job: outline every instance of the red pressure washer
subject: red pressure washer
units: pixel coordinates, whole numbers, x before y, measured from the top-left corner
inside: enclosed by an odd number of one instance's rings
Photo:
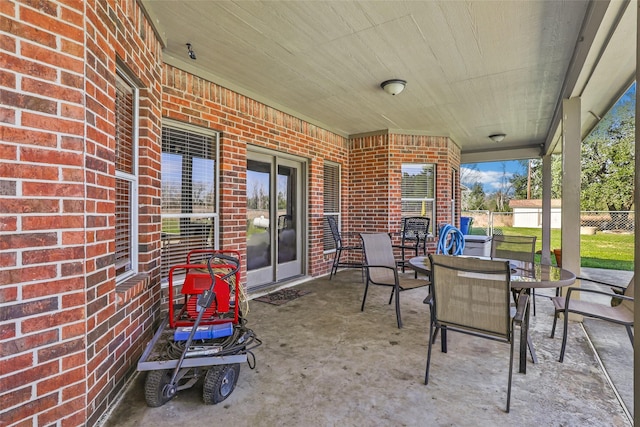
[[[145,399],[150,407],[160,406],[172,399],[178,391],[191,387],[203,376],[203,399],[206,404],[215,404],[227,398],[234,389],[238,379],[241,362],[247,362],[252,370],[255,366],[255,358],[251,350],[262,343],[247,326],[239,311],[240,299],[240,255],[234,251],[212,250],[193,250],[187,256],[187,263],[172,267],[169,274],[169,314],[147,346],[138,363],[138,371],[148,371],[145,383]],[[174,308],[173,280],[175,272],[181,270],[185,271],[183,289],[184,303]],[[209,256],[205,264],[196,264],[192,258]],[[252,362],[246,357],[251,354]]]
[[[239,285],[240,281],[239,264],[240,254],[236,251],[199,249],[190,251],[187,256],[186,264],[174,266],[169,270],[169,286],[168,290],[170,299],[174,296],[174,275],[176,271],[186,273],[181,292],[184,296],[184,303],[179,312],[175,313],[174,304],[169,304],[169,320],[171,328],[193,326],[201,310],[200,300],[205,297],[205,293],[210,290],[215,297],[215,301],[205,308],[199,324],[204,325],[218,324],[231,321],[234,325],[238,323],[239,315]],[[210,263],[206,265],[194,263],[193,259],[205,255],[210,255],[232,264],[215,264],[216,273]],[[232,294],[234,298],[232,320],[226,315],[230,309]],[[226,270],[230,272],[221,277],[221,273]],[[215,279],[211,290],[212,276]],[[234,284],[229,283],[232,277]],[[206,268],[211,268],[208,272]]]

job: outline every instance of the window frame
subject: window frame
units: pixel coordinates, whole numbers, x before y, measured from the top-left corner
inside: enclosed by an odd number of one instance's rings
[[[417,215],[415,210],[411,211],[405,211],[405,203],[424,202],[431,203],[431,210],[426,212],[424,216],[431,218],[429,226],[429,232],[432,236],[434,233],[436,221],[436,210],[437,202],[436,198],[437,190],[437,163],[401,163],[401,218],[412,216],[423,216],[421,215]],[[414,168],[419,167],[423,168],[427,166],[431,167],[433,175],[432,182],[433,186],[430,190],[434,197],[428,197],[429,190],[425,190],[425,197],[404,197],[404,190],[405,186],[404,182],[405,176],[405,168],[410,167]]]
[[[139,273],[139,240],[138,236],[139,224],[138,220],[139,204],[139,173],[138,169],[139,161],[139,119],[140,115],[139,96],[140,89],[128,72],[120,66],[116,66],[116,85],[118,80],[125,84],[132,92],[132,156],[132,173],[125,172],[118,169],[116,162],[115,175],[116,180],[122,180],[130,184],[129,205],[129,256],[128,265],[122,273],[118,274],[119,267],[115,258],[118,249],[114,249],[114,265],[116,272],[116,283],[120,283]],[[114,211],[117,212],[118,204],[118,198],[116,192]],[[117,233],[114,239],[117,247],[118,238]],[[116,105],[115,116],[120,115]],[[116,148],[118,145],[117,134],[116,137]],[[117,193],[117,185],[113,188]]]
[[[178,219],[188,217],[191,219],[211,219],[211,249],[219,249],[219,226],[220,204],[220,142],[221,132],[211,129],[185,123],[172,119],[164,118],[162,123],[161,134],[161,172],[163,167],[162,156],[165,152],[162,146],[164,145],[163,136],[165,128],[168,128],[212,139],[215,149],[213,150],[214,162],[213,181],[214,179],[214,189],[213,212],[195,213],[188,214],[180,213],[167,213],[163,211],[164,201],[161,194],[161,204],[160,209],[161,225],[167,219]],[[171,266],[162,266],[161,271],[161,282],[163,287],[168,286],[168,274],[164,274],[166,269],[167,273]],[[161,192],[162,194],[162,182],[161,184]],[[182,278],[178,278],[179,283]]]
[[[341,201],[341,190],[342,168],[340,163],[325,160],[323,164],[323,254],[333,253],[336,251],[335,244],[331,231],[329,228],[326,218],[329,216],[335,216],[337,219],[337,223],[340,230],[341,228],[341,218],[342,220],[341,210],[342,206]],[[327,184],[326,180],[327,178],[326,168],[334,168],[338,170],[336,172],[337,176],[337,188],[333,188],[337,193],[337,211],[328,210],[325,196]]]

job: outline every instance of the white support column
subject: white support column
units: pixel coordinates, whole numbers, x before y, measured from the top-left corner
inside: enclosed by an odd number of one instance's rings
[[[561,218],[562,228],[561,232],[562,246],[562,267],[578,275],[580,274],[580,178],[581,167],[580,165],[581,151],[580,114],[581,103],[579,98],[563,99],[563,117],[562,124],[563,142],[562,153],[563,157],[562,186],[562,209]]]
[[[638,77],[638,70],[640,66],[640,2],[637,2],[636,44],[636,98],[635,121],[635,163],[634,186],[634,209],[635,213],[634,218],[634,242],[635,258],[640,254],[640,235],[638,231],[640,228],[640,176],[637,171],[640,170],[640,138],[640,122],[638,119],[640,115],[640,97],[637,86]],[[634,425],[640,425],[640,359],[638,355],[640,350],[640,343],[636,338],[634,341],[634,392]],[[640,318],[640,297],[634,300],[634,326]],[[634,271],[635,277],[640,277],[640,263],[634,262]]]
[[[543,156],[542,162],[542,238],[541,261],[542,264],[551,264],[551,259],[550,254],[551,248],[550,244],[551,234],[551,192],[552,184],[551,163],[552,163],[550,154]]]

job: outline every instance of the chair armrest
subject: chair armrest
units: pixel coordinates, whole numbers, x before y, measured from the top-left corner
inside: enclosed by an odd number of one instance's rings
[[[632,297],[623,295],[613,292],[609,292],[593,289],[586,289],[575,287],[570,287],[567,292],[565,300],[570,300],[572,292],[583,292],[602,295],[632,301],[635,299]]]
[[[385,265],[370,265],[365,263],[364,265],[363,263],[363,268],[368,268],[366,269],[373,268],[383,268],[388,269],[396,273],[397,276],[397,268],[392,267]]]
[[[590,282],[607,287],[610,287],[619,289],[623,291],[627,288],[625,286],[613,284],[584,277],[580,276],[577,276],[576,279],[578,279],[582,281],[586,281]]]
[[[525,293],[520,293],[518,297],[516,311],[513,321],[517,323],[522,323],[526,309],[528,303],[529,295]]]

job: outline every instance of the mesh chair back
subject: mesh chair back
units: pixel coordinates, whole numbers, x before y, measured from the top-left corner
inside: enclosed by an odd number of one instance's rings
[[[478,259],[443,255],[430,255],[432,264],[431,269],[432,291],[435,307],[435,320],[442,326],[455,327],[475,332],[499,337],[507,340],[511,340],[510,305],[510,269],[508,261],[482,260]]]
[[[536,236],[493,235],[491,245],[491,258],[495,258],[502,259],[520,261],[532,264],[528,266],[523,266],[526,268],[532,268],[535,258],[535,252]]]
[[[430,218],[426,217],[404,217],[403,220],[403,229],[402,231],[404,240],[424,240],[428,234],[428,231],[430,222]]]
[[[340,233],[336,219],[334,216],[330,215],[326,217],[335,243],[336,247],[337,248],[341,246],[341,240]]]
[[[381,266],[390,267],[395,270],[396,266],[391,239],[388,233],[361,233],[365,257],[366,265],[371,266]],[[395,284],[395,279],[394,271],[388,268],[384,268],[368,267],[369,279],[375,283]]]

